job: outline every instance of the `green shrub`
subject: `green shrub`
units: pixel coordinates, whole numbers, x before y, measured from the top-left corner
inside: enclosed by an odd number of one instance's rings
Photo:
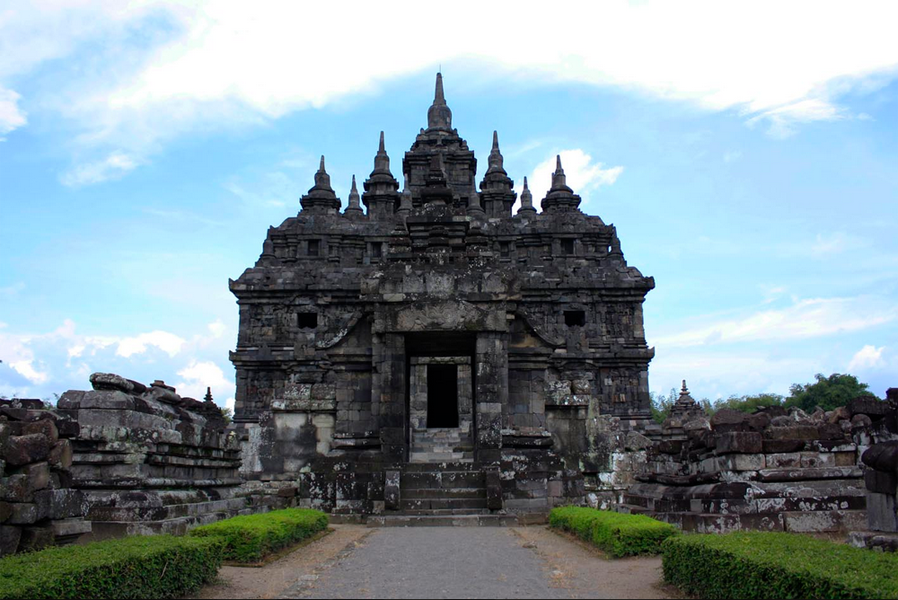
[[[574,533],[582,539],[595,545],[615,558],[629,556],[660,553],[662,543],[668,538],[677,534],[676,528],[669,524],[661,522],[643,515],[624,514],[579,507],[564,507],[553,509],[550,514],[550,526]]]
[[[223,546],[220,540],[206,540],[167,536],[136,536],[78,546],[52,548],[30,553],[15,555],[0,559],[0,599],[151,598],[176,598],[189,594],[214,579],[222,562]]]
[[[298,541],[305,539],[327,528],[328,524],[328,516],[320,511],[305,509],[288,509],[259,514],[236,517],[194,529],[189,534],[195,537],[216,537],[225,540],[225,559],[240,562],[257,562],[267,555]]]
[[[691,535],[669,540],[663,546],[663,570],[665,581],[675,585],[687,594],[703,598],[898,598],[898,556],[873,552],[797,534],[780,533],[741,532],[723,535]]]

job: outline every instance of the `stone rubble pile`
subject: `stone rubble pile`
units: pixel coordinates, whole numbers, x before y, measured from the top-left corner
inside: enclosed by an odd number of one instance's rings
[[[181,534],[191,527],[236,515],[248,509],[247,499],[238,496],[240,458],[239,441],[226,431],[227,422],[209,394],[204,402],[179,396],[174,388],[157,381],[149,386],[112,374],[96,373],[90,377],[93,391],[67,391],[59,400],[58,411],[80,425],[80,431],[73,445],[72,485],[86,494],[88,505],[86,516],[93,524],[93,539],[125,535],[167,533]]]
[[[865,528],[867,502],[860,456],[873,443],[895,437],[897,412],[894,404],[865,396],[850,402],[847,406],[826,413],[821,408],[809,415],[797,408],[772,407],[749,414],[723,408],[709,420],[697,411],[686,411],[684,398],[678,416],[665,423],[659,440],[650,448],[644,470],[635,477],[639,482],[628,489],[620,510],[646,514],[676,524],[686,531],[721,532],[746,529],[803,532],[825,532],[848,531]]]
[[[86,509],[86,499],[83,493],[72,488],[73,439],[79,435],[79,424],[46,408],[41,400],[0,400],[0,556],[22,551],[35,550],[56,544],[65,544],[90,531],[92,526],[82,518]]]

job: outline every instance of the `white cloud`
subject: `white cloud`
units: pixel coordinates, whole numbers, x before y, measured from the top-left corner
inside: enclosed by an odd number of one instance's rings
[[[722,321],[660,336],[651,341],[658,346],[685,347],[727,343],[758,341],[784,341],[813,338],[827,335],[857,331],[893,321],[898,317],[898,309],[889,303],[866,297],[840,298],[797,300],[788,308],[762,310],[742,318]]]
[[[10,367],[34,384],[41,384],[46,383],[49,378],[49,373],[37,371],[33,365],[33,361],[30,360],[26,361],[18,361],[10,363]]]
[[[27,124],[27,115],[18,107],[18,102],[21,97],[16,92],[0,87],[0,135],[4,135]]]
[[[163,331],[153,331],[153,332],[141,334],[137,336],[125,338],[118,342],[116,354],[126,358],[146,352],[147,348],[151,346],[160,349],[170,356],[174,356],[178,354],[186,343],[184,339],[174,334]]]
[[[110,180],[119,179],[139,165],[139,161],[132,157],[121,152],[113,152],[104,159],[80,165],[72,169],[61,178],[63,184],[70,187],[78,187],[100,183]]]
[[[453,44],[420,44],[410,51],[404,35],[384,35],[384,31],[418,31],[430,19],[415,2],[394,3],[388,11],[380,3],[299,3],[286,0],[259,4],[204,1],[189,5],[167,0],[122,3],[108,0],[48,1],[12,4],[0,21],[0,80],[25,74],[52,59],[75,57],[91,65],[70,80],[59,81],[40,105],[55,108],[83,127],[82,144],[104,144],[139,157],[160,141],[199,126],[262,122],[305,108],[323,106],[351,94],[374,94],[384,82],[444,64],[451,105],[452,89],[466,79],[493,86],[498,77],[510,84],[545,85],[570,81],[633,90],[661,98],[691,102],[711,111],[736,110],[752,122],[765,121],[774,135],[789,135],[798,123],[839,119],[846,116],[838,97],[853,91],[865,92],[895,76],[898,58],[893,28],[898,18],[898,4],[888,0],[851,5],[817,0],[743,3],[700,1],[687,4],[660,1],[587,3],[559,0],[551,9],[563,32],[564,44],[554,35],[533,35],[522,45],[509,35],[484,35],[468,21],[473,12],[484,22],[502,22],[505,32],[545,30],[545,3],[519,2],[512,11],[504,4],[460,0],[438,15],[439,29],[453,32]],[[333,44],[333,26],[338,24],[344,43]]]
[[[234,383],[227,379],[222,369],[212,361],[202,361],[192,360],[188,366],[178,371],[178,375],[183,379],[174,385],[180,395],[197,399],[201,399],[205,396],[207,387],[211,388],[213,398],[227,398],[234,390]]]
[[[234,396],[234,384],[216,362],[227,353],[233,340],[224,334],[230,329],[217,319],[186,338],[163,331],[156,331],[129,336],[115,335],[79,335],[74,321],[66,320],[62,325],[47,333],[12,333],[0,326],[0,394],[46,398],[69,389],[85,389],[89,387],[88,376],[93,371],[113,372],[146,383],[157,379],[180,380],[176,387],[185,395],[203,398],[206,386],[211,386],[217,401],[222,405]]]
[[[610,185],[614,183],[623,171],[623,166],[604,168],[603,163],[593,161],[592,157],[581,149],[562,150],[554,154],[535,167],[528,180],[528,185],[533,195],[534,206],[538,207],[541,200],[546,194],[551,186],[552,175],[556,168],[556,156],[560,155],[568,186],[572,188],[576,194],[580,194],[590,189],[605,185]]]
[[[817,234],[815,243],[811,247],[811,255],[818,257],[822,257],[843,252],[851,247],[852,241],[847,235],[841,232],[837,232],[832,234]]]
[[[220,320],[216,320],[215,322],[211,323],[207,326],[209,331],[214,338],[218,338],[222,337],[227,330],[227,326]]]
[[[878,348],[871,345],[866,345],[854,355],[848,366],[848,371],[852,373],[865,370],[879,367],[884,365],[883,354],[885,347]]]

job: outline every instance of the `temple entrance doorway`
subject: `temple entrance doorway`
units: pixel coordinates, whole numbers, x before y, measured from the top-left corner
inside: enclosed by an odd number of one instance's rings
[[[458,364],[427,364],[427,428],[459,428],[458,377]]]
[[[409,462],[473,461],[474,417],[472,356],[459,353],[473,347],[467,340],[436,333],[425,341],[409,344],[408,370],[409,382],[408,440],[409,444]]]

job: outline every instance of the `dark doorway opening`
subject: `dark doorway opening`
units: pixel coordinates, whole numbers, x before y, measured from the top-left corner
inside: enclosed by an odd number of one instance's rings
[[[430,364],[427,368],[427,385],[428,403],[427,428],[459,428],[458,393],[458,369],[456,364]]]

